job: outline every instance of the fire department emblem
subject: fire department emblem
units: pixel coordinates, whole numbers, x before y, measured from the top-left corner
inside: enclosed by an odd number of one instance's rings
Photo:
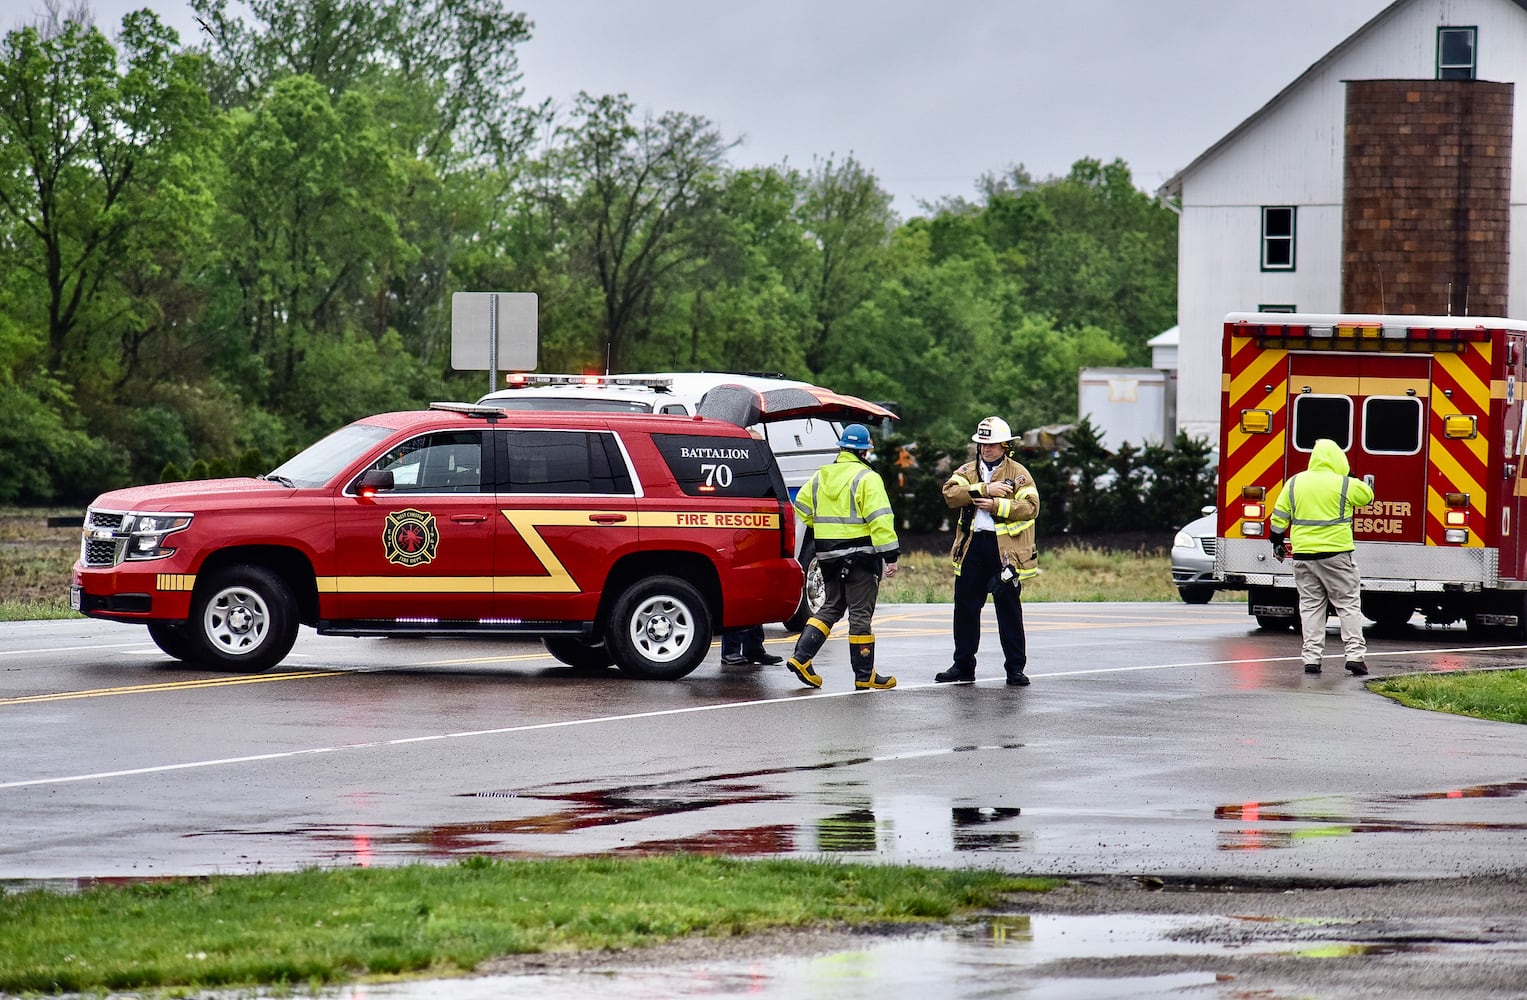
[[[411,508],[388,514],[383,533],[385,556],[390,563],[411,567],[429,563],[436,557],[439,539],[435,515]]]

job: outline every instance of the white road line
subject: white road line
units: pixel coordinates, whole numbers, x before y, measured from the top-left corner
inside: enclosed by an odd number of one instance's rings
[[[144,643],[141,639],[133,642],[115,643],[93,643],[85,645],[60,647],[31,648],[10,650],[0,650],[0,656],[19,655],[32,655],[44,653],[70,653],[82,650],[121,648],[126,647],[143,647]]]
[[[807,695],[799,693],[785,697],[719,704],[479,730],[464,731],[245,756],[196,761],[86,774],[0,782],[0,790],[28,787],[47,786],[230,765],[288,759],[299,757],[442,741],[467,739],[681,715],[728,709],[813,701],[849,696],[896,697],[886,692],[842,691]],[[1051,679],[1110,673],[1286,662],[1298,662],[1299,656],[1287,656],[1110,667],[1032,674],[1037,679]],[[1369,651],[1368,658],[1396,657],[1438,653],[1435,648],[1405,650]],[[1520,650],[1519,645],[1448,648],[1448,653]],[[904,690],[945,686],[928,683],[898,686]],[[988,679],[994,682],[1006,680],[1000,676]]]

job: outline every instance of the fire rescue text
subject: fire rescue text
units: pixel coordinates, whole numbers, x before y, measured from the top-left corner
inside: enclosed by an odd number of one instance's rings
[[[1405,519],[1410,517],[1412,504],[1408,502],[1385,501],[1381,500],[1357,509],[1353,524],[1354,531],[1381,534],[1400,534],[1404,533]]]

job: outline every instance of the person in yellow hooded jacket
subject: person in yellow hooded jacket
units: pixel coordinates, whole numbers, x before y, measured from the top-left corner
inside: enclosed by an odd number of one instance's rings
[[[797,493],[793,504],[798,517],[813,530],[815,550],[825,586],[825,601],[818,613],[807,620],[786,665],[803,684],[820,689],[823,680],[811,665],[834,624],[847,612],[849,620],[850,657],[857,690],[893,689],[896,677],[879,675],[874,671],[875,645],[872,623],[882,571],[887,579],[896,575],[899,546],[894,517],[882,478],[867,462],[873,446],[867,427],[851,423],[842,430],[836,460],[818,469]]]
[[[1302,630],[1302,658],[1305,673],[1319,674],[1324,653],[1326,624],[1331,608],[1337,613],[1345,649],[1345,669],[1354,675],[1368,674],[1365,662],[1366,647],[1360,603],[1360,575],[1354,556],[1353,516],[1356,509],[1374,502],[1374,490],[1363,481],[1352,477],[1347,457],[1335,440],[1321,438],[1314,443],[1307,469],[1288,478],[1274,505],[1269,535],[1278,562],[1292,554],[1294,579],[1299,601]]]

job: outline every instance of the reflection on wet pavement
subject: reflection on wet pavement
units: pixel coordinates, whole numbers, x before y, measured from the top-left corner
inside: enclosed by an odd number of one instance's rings
[[[1411,820],[1391,814],[1413,803],[1452,800],[1513,798],[1527,793],[1527,781],[1518,780],[1439,791],[1373,797],[1345,812],[1332,811],[1329,798],[1218,805],[1213,812],[1216,819],[1253,823],[1310,824],[1297,829],[1236,828],[1217,832],[1218,849],[1224,851],[1289,848],[1312,838],[1339,837],[1362,833],[1429,833],[1469,830],[1515,831],[1527,829],[1527,822],[1512,823],[1472,821],[1464,818],[1447,822]],[[1391,815],[1373,815],[1369,809]]]

